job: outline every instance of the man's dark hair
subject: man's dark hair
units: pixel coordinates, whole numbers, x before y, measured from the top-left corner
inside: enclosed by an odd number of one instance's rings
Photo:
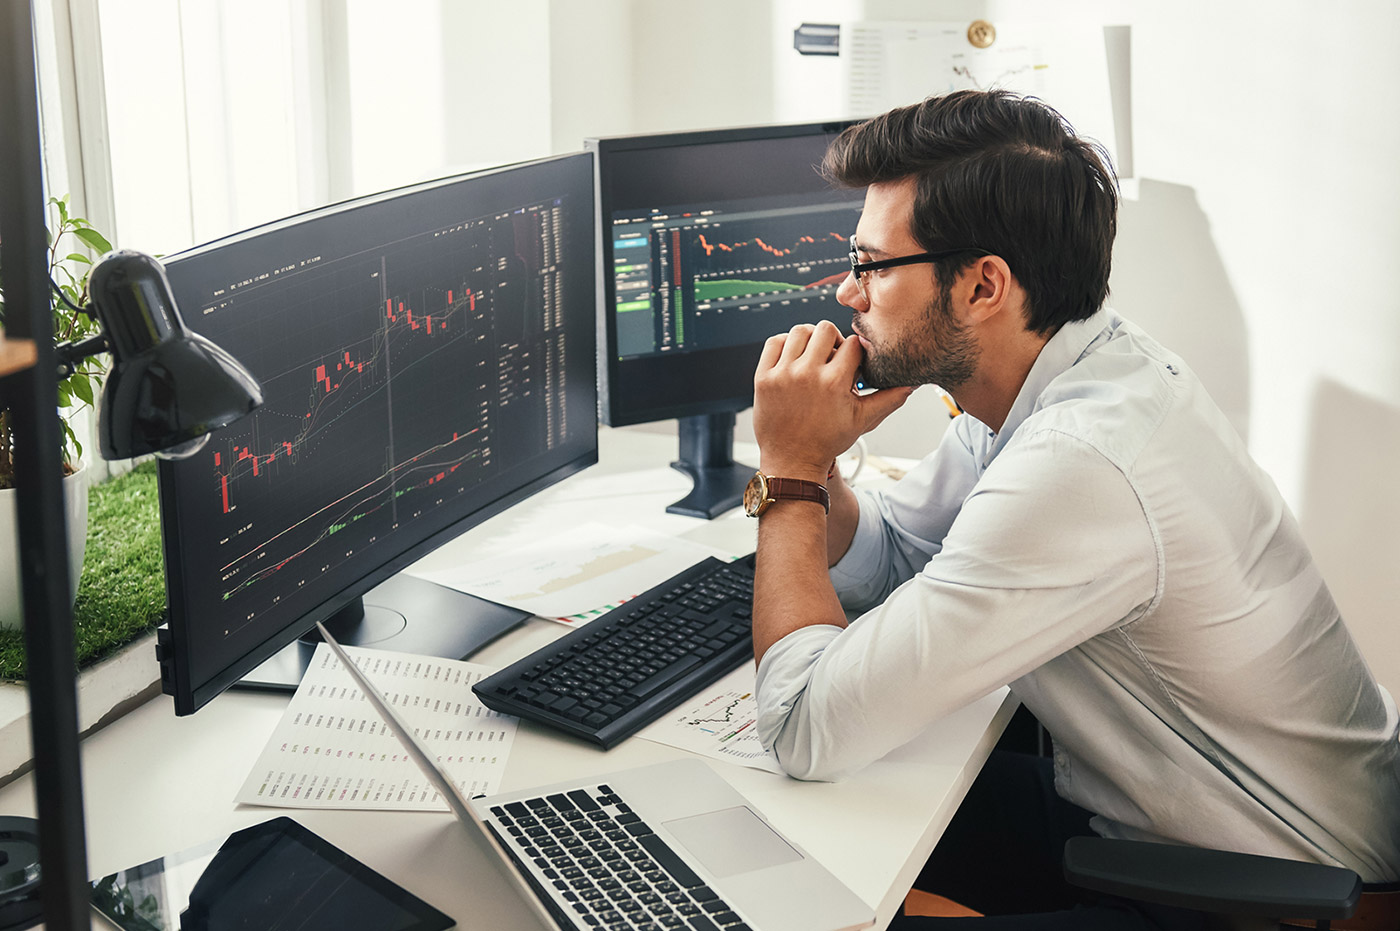
[[[897,109],[844,130],[828,150],[821,171],[831,182],[852,187],[916,177],[912,235],[928,252],[964,246],[1003,257],[1027,295],[1027,328],[1048,336],[1065,323],[1086,318],[1098,310],[1107,297],[1112,248],[1116,232],[1117,185],[1106,154],[1096,144],[1077,137],[1064,117],[1038,100],[995,90],[956,92]],[[938,284],[946,288],[977,255],[974,251],[935,263]]]

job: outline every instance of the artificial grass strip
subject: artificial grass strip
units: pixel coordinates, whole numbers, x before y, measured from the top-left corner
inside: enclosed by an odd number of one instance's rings
[[[93,665],[162,624],[166,609],[155,462],[146,462],[120,477],[90,487],[86,553],[74,609],[76,666],[80,669]],[[22,631],[0,631],[0,679],[13,680],[25,678],[25,664]]]

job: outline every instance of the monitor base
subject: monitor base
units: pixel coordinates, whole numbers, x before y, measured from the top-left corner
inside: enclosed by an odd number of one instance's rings
[[[733,411],[679,418],[678,427],[680,455],[670,466],[692,478],[693,488],[689,494],[666,508],[667,512],[711,520],[742,503],[744,489],[754,474],[756,468],[733,461],[733,435],[736,416]]]
[[[482,599],[418,578],[400,573],[380,584],[324,622],[338,641],[347,646],[370,646],[391,651],[458,659],[463,659],[531,616],[529,612]],[[259,665],[232,687],[281,691],[295,691],[321,639],[315,628]]]

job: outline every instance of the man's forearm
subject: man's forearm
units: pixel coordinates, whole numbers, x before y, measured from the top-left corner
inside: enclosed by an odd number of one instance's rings
[[[797,628],[818,624],[846,625],[845,615],[827,573],[826,515],[819,504],[803,501],[783,501],[771,506],[760,519],[754,588],[753,633],[755,660],[760,662],[767,649]]]
[[[827,483],[832,507],[827,518],[826,529],[827,563],[828,567],[833,566],[845,555],[854,537],[858,525],[860,513],[859,504],[853,490],[845,483],[838,470]]]

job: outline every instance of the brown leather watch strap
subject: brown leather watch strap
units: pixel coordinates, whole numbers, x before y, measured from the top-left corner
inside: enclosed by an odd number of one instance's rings
[[[813,501],[821,504],[828,514],[830,509],[830,497],[826,488],[819,483],[803,479],[776,477],[769,476],[767,480],[768,497],[774,500],[784,499]]]

